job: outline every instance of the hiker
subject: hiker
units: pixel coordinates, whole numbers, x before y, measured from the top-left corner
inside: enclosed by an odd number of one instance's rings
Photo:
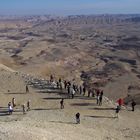
[[[57,88],[59,88],[59,82],[55,83],[57,84]]]
[[[91,90],[89,88],[88,93],[88,97],[90,97]]]
[[[13,111],[13,109],[10,101],[8,104],[8,109],[9,115],[11,115]]]
[[[96,91],[96,99],[97,103],[96,101],[97,105],[99,104],[100,92],[98,88]]]
[[[103,90],[101,90],[100,95],[103,96],[104,92],[103,94]]]
[[[82,94],[82,86],[80,86],[79,89],[79,93]]]
[[[86,91],[85,85],[83,88],[83,97],[85,95]]]
[[[92,97],[95,97],[95,90],[93,88],[92,93]]]
[[[79,89],[77,84],[76,87],[76,92],[79,93]]]
[[[26,93],[29,93],[29,89],[27,84],[26,87]]]
[[[102,103],[102,97],[103,99],[102,94],[100,94],[99,99],[99,104],[101,107]]]
[[[120,106],[118,104],[115,110],[116,116],[114,117],[118,118],[118,114],[120,110]]]
[[[67,83],[68,82],[64,81],[64,86],[65,90],[67,87]]]
[[[63,109],[64,109],[64,99],[61,99],[60,104],[60,108]]]
[[[54,80],[53,75],[50,75],[50,82],[51,84]]]
[[[68,93],[68,97],[70,98],[70,85],[68,83],[67,89]]]
[[[117,101],[118,104],[121,110],[121,106],[123,105],[123,99],[119,98]]]
[[[76,119],[76,123],[79,124],[80,124],[80,113],[79,112],[75,115]]]
[[[61,83],[61,78],[59,78],[59,83]]]
[[[76,92],[76,86],[77,85],[73,84],[73,88]]]
[[[73,99],[75,94],[75,91],[72,87],[72,94],[71,92],[72,96],[72,100]]]
[[[16,105],[15,100],[15,98],[12,98],[12,103],[13,109]]]
[[[22,105],[23,114],[25,114],[26,110],[25,109],[25,104]]]
[[[131,103],[132,109],[133,112],[134,110],[134,106],[135,108],[136,103],[133,99]]]
[[[62,89],[62,82],[60,82],[59,84],[61,91]]]
[[[30,109],[30,102],[32,101],[28,100],[27,103],[27,111],[31,110]]]

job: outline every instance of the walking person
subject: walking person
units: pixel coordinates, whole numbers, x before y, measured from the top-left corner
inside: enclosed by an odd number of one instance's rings
[[[76,116],[76,123],[79,124],[80,124],[80,113],[78,113],[80,112],[76,113],[75,118]]]
[[[136,110],[134,108],[136,104],[136,103],[133,99],[131,103],[132,111]]]
[[[64,109],[64,99],[61,99],[60,104],[60,108],[63,109]]]

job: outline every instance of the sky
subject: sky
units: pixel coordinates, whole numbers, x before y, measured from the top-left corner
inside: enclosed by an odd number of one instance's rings
[[[139,14],[140,12],[140,0],[0,0],[0,15],[42,15],[46,14],[57,15],[72,15],[91,14],[136,14],[134,13]]]

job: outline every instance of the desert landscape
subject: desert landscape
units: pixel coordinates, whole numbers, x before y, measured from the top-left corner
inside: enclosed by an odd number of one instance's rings
[[[124,15],[111,15],[105,14],[103,15],[83,15],[67,16],[63,17],[46,15],[42,16],[0,16],[0,139],[5,140],[13,139],[16,140],[22,139],[37,140],[75,140],[79,139],[84,140],[139,140],[140,136],[140,91],[140,27],[140,14]],[[87,91],[85,96],[76,93],[74,100],[68,98],[66,89],[61,90],[52,85],[49,81],[50,75],[54,76],[55,82],[59,79],[74,82],[79,86],[85,84],[88,90],[99,89],[104,91],[103,105],[99,107],[96,103],[96,97],[87,97]],[[120,112],[118,119],[114,117],[115,114],[116,102],[119,98],[123,98],[125,103]],[[12,115],[8,115],[8,109],[7,104],[11,101],[13,97],[16,99],[16,107]],[[31,110],[27,112],[23,115],[21,105],[25,104],[30,98],[31,102]],[[75,115],[78,111],[81,115],[81,124],[75,124]],[[130,104],[133,98],[136,102],[136,110],[132,113]],[[65,109],[60,109],[60,100],[64,98]],[[29,85],[29,93],[26,93],[26,85]]]

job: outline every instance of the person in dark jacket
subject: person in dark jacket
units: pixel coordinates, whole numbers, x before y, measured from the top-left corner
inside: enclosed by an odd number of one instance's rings
[[[103,98],[101,94],[99,97],[99,104],[101,107],[102,103],[102,98]]]
[[[76,116],[76,123],[79,124],[80,124],[80,113],[78,113],[80,112],[76,113],[75,118]]]
[[[131,103],[132,109],[133,112],[134,110],[134,106],[135,108],[136,103],[133,99]]]
[[[64,99],[61,99],[60,104],[60,108],[63,109],[64,109]]]
[[[116,116],[114,117],[118,118],[118,114],[120,110],[120,106],[118,105],[115,110]]]

